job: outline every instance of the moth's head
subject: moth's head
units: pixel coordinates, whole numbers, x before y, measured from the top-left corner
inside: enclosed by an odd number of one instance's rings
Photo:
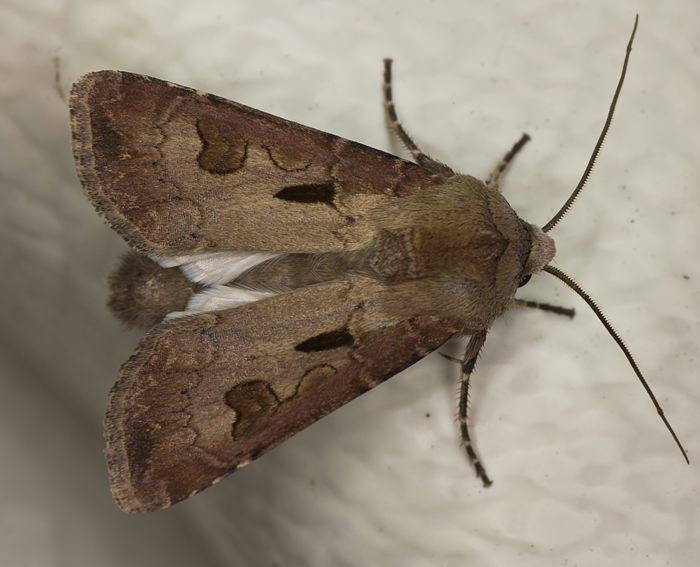
[[[539,272],[552,261],[556,253],[556,248],[554,240],[539,227],[533,224],[523,223],[530,236],[531,245],[529,255],[524,266],[522,279],[528,278],[531,274]]]

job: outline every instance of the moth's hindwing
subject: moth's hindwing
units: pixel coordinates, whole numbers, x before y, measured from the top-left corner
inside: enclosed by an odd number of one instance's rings
[[[316,285],[233,309],[192,316],[157,326],[142,339],[135,355],[123,365],[119,378],[110,395],[106,417],[107,454],[113,493],[120,506],[127,511],[143,511],[164,508],[201,490],[280,443],[308,425],[420,359],[460,329],[456,321],[424,317],[391,322],[382,314],[379,284],[358,278]]]
[[[116,71],[102,71],[83,76],[73,87],[70,100],[74,151],[78,173],[88,197],[116,231],[137,251],[154,256],[171,256],[188,252],[227,250],[290,252],[325,252],[355,247],[371,237],[361,223],[365,212],[430,182],[430,173],[415,164],[374,149],[267,114],[227,100],[145,76]]]

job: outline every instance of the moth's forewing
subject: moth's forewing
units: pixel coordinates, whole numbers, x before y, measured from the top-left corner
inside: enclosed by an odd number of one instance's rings
[[[430,182],[430,173],[418,166],[395,156],[255,110],[240,104],[149,77],[116,71],[103,71],[85,75],[72,87],[71,102],[73,144],[78,173],[89,199],[136,251],[162,257],[203,250],[256,250],[280,252],[319,252],[347,249],[371,236],[362,222],[365,211]]]
[[[459,322],[425,317],[398,322],[387,320],[382,313],[379,284],[359,279],[311,286],[234,309],[189,317],[157,326],[142,339],[135,354],[123,367],[110,396],[106,418],[107,453],[113,493],[120,506],[127,511],[144,511],[166,507],[204,489],[223,476],[244,465],[328,413],[399,372],[445,342],[459,327]]]

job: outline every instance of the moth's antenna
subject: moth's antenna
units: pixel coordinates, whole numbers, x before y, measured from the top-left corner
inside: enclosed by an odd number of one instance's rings
[[[675,432],[668,421],[660,405],[646,380],[643,376],[632,355],[624,343],[590,295],[577,284],[574,280],[557,268],[547,264],[542,270],[551,274],[566,284],[582,298],[591,308],[608,332],[616,342],[625,355],[633,369],[655,406],[660,417],[672,436],[680,450],[686,462],[689,464],[689,460],[686,452]]]
[[[612,119],[625,77],[632,46],[637,28],[639,16],[636,14],[633,30],[627,46],[621,74],[610,106],[604,126],[593,151],[586,168],[578,184],[566,202],[548,223],[544,225],[542,229],[545,233],[552,229],[561,219],[569,209],[587,181],[602,146],[604,140],[609,129]]]

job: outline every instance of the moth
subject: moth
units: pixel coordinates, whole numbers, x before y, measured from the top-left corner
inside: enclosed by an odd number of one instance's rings
[[[507,309],[524,305],[571,315],[568,309],[514,298],[517,289],[542,270],[559,278],[586,300],[625,353],[682,451],[682,448],[630,354],[592,300],[573,280],[551,264],[556,247],[548,232],[560,220],[584,185],[609,125],[624,78],[637,24],[636,19],[618,85],[604,128],[580,183],[557,215],[541,229],[519,218],[499,191],[499,177],[530,137],[523,135],[485,181],[459,173],[422,152],[399,123],[393,102],[390,59],[384,62],[384,103],[390,127],[412,154],[415,163],[212,95],[148,77],[115,70],[86,74],[73,85],[70,102],[74,154],[78,175],[89,201],[131,248],[110,280],[109,306],[124,322],[149,329],[119,373],[108,399],[105,421],[106,454],[113,497],[126,512],[157,510],[170,506],[214,484],[325,415],[421,359],[456,335],[470,335],[463,360],[459,412],[462,437],[477,474],[486,485],[491,482],[471,443],[467,421],[468,382],[491,323]]]

